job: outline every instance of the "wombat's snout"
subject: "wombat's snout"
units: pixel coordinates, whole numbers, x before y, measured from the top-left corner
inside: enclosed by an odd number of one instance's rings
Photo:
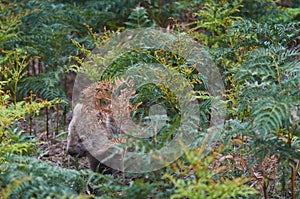
[[[73,150],[69,149],[67,151],[69,155],[74,156],[76,156],[77,153]]]
[[[78,146],[71,148],[69,147],[67,150],[68,154],[75,157],[82,157],[86,155],[86,150],[85,150]]]

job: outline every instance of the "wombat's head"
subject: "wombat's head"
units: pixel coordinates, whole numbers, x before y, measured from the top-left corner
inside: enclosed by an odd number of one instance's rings
[[[86,156],[87,152],[79,136],[78,131],[78,126],[77,126],[79,122],[78,121],[83,117],[82,114],[81,110],[82,108],[82,104],[77,104],[74,109],[73,112],[73,116],[71,121],[69,125],[68,131],[67,146],[67,150],[70,155],[73,156],[79,157]]]

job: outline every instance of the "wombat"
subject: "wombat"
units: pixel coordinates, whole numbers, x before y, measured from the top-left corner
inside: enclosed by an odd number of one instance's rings
[[[101,162],[92,155],[89,152],[84,145],[78,133],[85,127],[79,127],[80,122],[86,118],[82,110],[83,105],[81,104],[77,104],[74,109],[73,112],[73,116],[71,121],[69,125],[67,143],[67,151],[71,156],[78,157],[87,157],[89,162],[89,168],[94,171],[101,173],[112,173],[115,171],[114,170],[101,163]]]

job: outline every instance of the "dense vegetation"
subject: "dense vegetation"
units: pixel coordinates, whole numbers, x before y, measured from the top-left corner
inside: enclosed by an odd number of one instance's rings
[[[0,6],[0,194],[0,198],[251,198],[300,198],[300,74],[300,3],[296,0],[204,0],[174,1],[162,0],[146,1],[127,0],[91,1],[51,0],[40,1],[34,0],[2,0]],[[208,152],[204,145],[195,145],[192,150],[186,150],[184,155],[170,165],[157,171],[139,174],[100,174],[82,168],[70,169],[62,163],[55,164],[40,160],[44,153],[41,146],[46,142],[53,144],[66,139],[67,114],[71,111],[72,87],[75,74],[86,69],[82,65],[83,59],[90,56],[92,50],[100,44],[107,44],[113,36],[127,29],[143,28],[161,27],[187,34],[202,45],[210,54],[220,71],[225,87],[222,103],[226,105],[226,117],[224,126],[218,140]],[[113,62],[101,78],[109,80],[122,74],[132,65],[141,60],[145,63],[163,63],[186,75],[187,82],[199,93],[200,109],[206,113],[201,117],[202,125],[206,126],[210,115],[210,100],[207,93],[201,96],[207,90],[204,80],[190,68],[184,70],[179,67],[185,60],[161,49],[141,49],[121,55]],[[140,105],[133,114],[136,118],[147,116],[147,107],[158,102],[165,104],[174,124],[164,130],[159,139],[161,145],[170,140],[175,132],[179,112],[172,91],[164,89],[158,85],[152,84],[139,88],[137,97],[133,99],[133,103],[148,102],[147,106]],[[39,128],[35,128],[35,121],[39,121]],[[155,144],[148,142],[149,148]]]

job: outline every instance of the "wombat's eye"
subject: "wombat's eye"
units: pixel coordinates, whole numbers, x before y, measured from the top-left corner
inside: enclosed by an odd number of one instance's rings
[[[78,141],[80,144],[82,141],[82,139],[80,137]]]
[[[106,100],[101,99],[99,102],[100,106],[105,106],[109,104],[110,103]]]

